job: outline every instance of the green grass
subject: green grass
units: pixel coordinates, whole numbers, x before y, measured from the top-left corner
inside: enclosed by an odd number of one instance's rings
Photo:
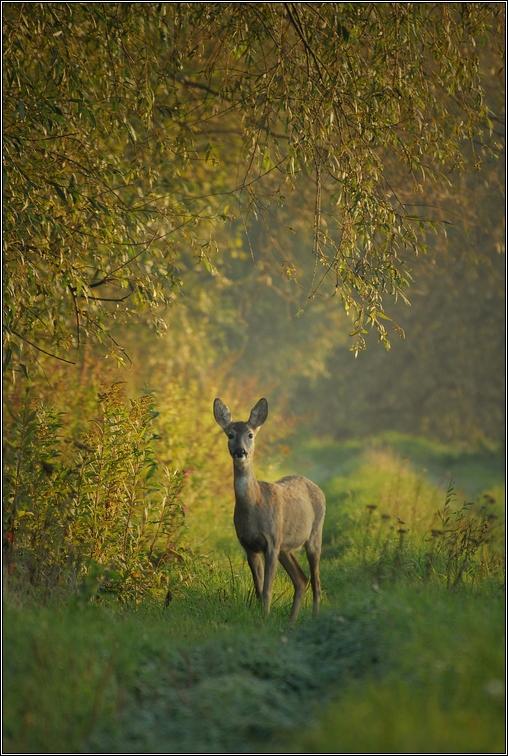
[[[145,753],[250,752],[274,743],[281,732],[295,730],[310,699],[329,698],[341,680],[357,677],[372,665],[375,629],[359,610],[348,622],[339,622],[327,611],[316,622],[310,622],[310,609],[304,610],[300,627],[291,632],[287,625],[288,606],[277,605],[266,623],[256,607],[249,608],[247,581],[240,575],[233,583],[226,570],[216,568],[206,591],[198,580],[164,612],[156,609],[120,612],[94,606],[8,607],[4,614],[8,659],[3,672],[8,701],[4,709],[4,752],[81,752]]]
[[[453,590],[446,589],[446,557],[427,557],[437,541],[429,537],[438,509],[444,509],[444,494],[407,454],[385,442],[366,446],[309,444],[299,455],[309,466],[304,473],[319,479],[327,494],[328,507],[322,568],[323,604],[319,619],[312,619],[310,598],[307,594],[296,628],[287,627],[292,590],[282,569],[275,578],[273,612],[265,621],[254,599],[249,572],[230,525],[231,512],[219,510],[212,525],[218,541],[205,555],[179,564],[172,577],[173,600],[165,610],[157,600],[137,608],[90,604],[84,595],[39,603],[10,581],[4,595],[4,753],[255,753],[504,752],[504,602],[500,534],[474,554]],[[499,512],[502,493],[498,472],[483,469],[484,449],[471,458],[469,471],[480,469],[476,511],[486,492],[498,489],[493,507]],[[446,466],[442,449],[434,449],[434,469]],[[200,529],[204,533],[214,510],[205,506]],[[313,475],[320,465],[324,478]]]
[[[319,720],[319,724],[307,732],[302,732],[285,747],[284,752],[325,753],[504,753],[504,720],[505,712],[504,659],[504,614],[502,598],[488,601],[470,595],[458,597],[439,591],[426,590],[415,592],[413,588],[405,586],[400,590],[389,589],[376,604],[385,645],[384,673],[380,679],[371,675],[360,683],[353,680]]]
[[[503,487],[505,483],[505,451],[500,445],[482,446],[475,448],[467,448],[462,445],[447,445],[431,441],[422,437],[412,436],[391,432],[387,432],[369,439],[340,442],[314,439],[298,443],[290,459],[289,465],[305,465],[307,475],[320,484],[338,475],[350,475],[357,467],[363,455],[375,451],[388,453],[410,466],[415,474],[420,476],[439,489],[446,489],[450,478],[456,481],[462,496],[473,499],[493,487]]]

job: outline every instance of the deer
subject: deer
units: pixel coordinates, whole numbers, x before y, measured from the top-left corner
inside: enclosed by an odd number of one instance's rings
[[[254,473],[253,460],[256,435],[268,416],[268,401],[264,398],[260,399],[252,409],[248,420],[233,422],[231,412],[221,399],[216,398],[213,407],[214,418],[228,437],[228,449],[233,461],[235,502],[234,523],[238,539],[245,552],[252,575],[256,596],[263,608],[266,617],[270,612],[274,580],[279,560],[294,585],[294,595],[289,620],[293,624],[297,618],[308,583],[308,579],[297,560],[296,552],[304,546],[309,564],[313,599],[313,617],[318,615],[321,593],[319,566],[322,543],[322,533],[326,506],[325,495],[317,485],[305,477],[296,475],[284,477],[273,483],[258,481]]]

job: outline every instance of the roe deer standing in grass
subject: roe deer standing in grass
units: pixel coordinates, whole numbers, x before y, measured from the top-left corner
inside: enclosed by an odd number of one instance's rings
[[[318,614],[321,591],[319,569],[323,524],[325,513],[325,496],[318,486],[303,476],[288,476],[274,483],[257,481],[253,469],[254,439],[261,425],[266,421],[268,414],[268,404],[265,398],[260,399],[254,407],[247,422],[233,422],[230,410],[218,397],[214,403],[214,417],[228,437],[228,449],[233,459],[235,500],[234,522],[238,538],[245,551],[253,577],[256,594],[264,607],[266,614],[270,611],[274,578],[278,559],[289,575],[294,585],[294,597],[290,617],[291,623],[296,620],[308,582],[307,578],[297,560],[295,552],[304,545],[310,567],[314,615]],[[261,554],[264,554],[264,569]]]

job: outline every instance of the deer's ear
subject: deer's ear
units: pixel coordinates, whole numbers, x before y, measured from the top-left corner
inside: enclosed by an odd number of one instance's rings
[[[255,429],[261,426],[266,420],[268,416],[268,404],[266,399],[262,397],[257,403],[251,411],[248,423]]]
[[[220,398],[216,398],[214,402],[213,409],[214,417],[217,423],[225,430],[229,426],[232,421],[231,413],[228,407],[224,404]]]

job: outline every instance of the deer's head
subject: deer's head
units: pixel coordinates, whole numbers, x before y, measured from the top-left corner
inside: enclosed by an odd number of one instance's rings
[[[214,402],[213,410],[215,419],[224,431],[228,437],[228,448],[234,462],[235,466],[244,466],[252,457],[255,446],[254,439],[261,425],[266,421],[268,414],[268,404],[265,398],[260,399],[251,411],[249,419],[245,422],[233,422],[230,410],[218,397]]]

